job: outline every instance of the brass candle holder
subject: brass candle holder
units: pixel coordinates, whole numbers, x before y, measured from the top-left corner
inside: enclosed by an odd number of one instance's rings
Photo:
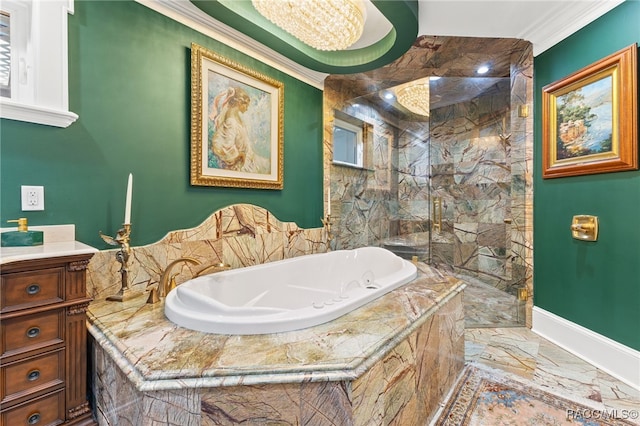
[[[327,243],[330,247],[330,243],[332,239],[331,230],[331,226],[332,222],[331,219],[331,214],[327,214],[325,218],[321,218],[321,222],[322,222],[327,231]]]
[[[99,232],[100,237],[108,244],[114,246],[120,246],[120,249],[115,254],[116,261],[122,264],[119,271],[121,275],[121,288],[117,294],[107,297],[106,300],[113,301],[125,301],[130,299],[136,295],[129,287],[128,270],[127,265],[130,254],[130,244],[131,224],[123,224],[121,229],[118,230],[115,238]]]

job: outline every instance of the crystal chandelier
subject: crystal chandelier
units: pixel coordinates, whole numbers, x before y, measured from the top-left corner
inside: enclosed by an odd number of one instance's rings
[[[366,16],[364,1],[360,0],[252,0],[252,4],[260,14],[279,27],[304,43],[318,50],[329,51],[344,50],[356,42],[362,35]]]
[[[398,103],[411,112],[424,116],[429,116],[429,84],[428,81],[425,83],[413,84],[402,87],[396,91],[396,96]]]

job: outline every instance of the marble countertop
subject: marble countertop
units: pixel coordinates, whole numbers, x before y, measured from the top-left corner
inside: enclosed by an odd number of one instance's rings
[[[89,331],[95,340],[114,360],[135,386],[141,391],[261,384],[337,380],[351,380],[357,378],[422,324],[436,310],[464,289],[465,285],[455,278],[444,275],[424,264],[420,264],[418,277],[413,281],[331,322],[301,330],[275,334],[234,336],[197,332],[180,327],[169,321],[164,314],[164,303],[146,304],[146,293],[125,302],[93,301],[88,308]]]
[[[38,246],[20,247],[4,247],[0,248],[0,264],[4,264],[19,261],[55,257],[83,254],[94,253],[98,252],[98,250],[86,244],[76,241],[65,241],[61,242],[46,243]]]
[[[0,265],[19,261],[84,254],[93,253],[98,253],[97,249],[81,242],[75,241],[75,225],[71,224],[65,225],[56,225],[30,226],[28,230],[38,230],[43,232],[44,244],[37,246],[5,247],[0,247]],[[18,228],[0,228],[0,232],[14,231]]]

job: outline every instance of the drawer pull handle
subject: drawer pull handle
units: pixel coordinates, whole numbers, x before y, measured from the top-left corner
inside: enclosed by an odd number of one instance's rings
[[[35,381],[39,379],[40,375],[40,371],[36,369],[35,369],[31,371],[30,371],[27,376],[28,381]]]
[[[28,417],[27,422],[30,425],[34,425],[38,423],[40,421],[41,417],[40,413],[36,412]]]
[[[38,284],[30,284],[26,289],[27,294],[32,295],[34,295],[40,292],[40,285]]]
[[[27,337],[32,338],[33,338],[37,337],[40,333],[40,328],[38,327],[32,327],[27,330]]]

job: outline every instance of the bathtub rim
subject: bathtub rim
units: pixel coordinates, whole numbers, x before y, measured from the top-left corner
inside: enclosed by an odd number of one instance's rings
[[[287,263],[300,262],[309,257],[318,257],[348,255],[362,251],[382,252],[391,260],[399,262],[403,267],[390,275],[403,275],[393,284],[378,288],[363,288],[355,290],[359,298],[337,302],[325,310],[318,309],[310,305],[304,308],[293,310],[282,310],[252,317],[250,322],[242,317],[225,317],[226,321],[224,324],[214,321],[218,316],[212,316],[207,322],[203,322],[202,313],[195,311],[182,303],[180,296],[181,287],[200,281],[207,276],[195,278],[184,283],[172,290],[165,298],[164,312],[167,319],[179,326],[192,330],[207,333],[229,335],[262,335],[302,330],[329,322],[356,310],[396,289],[408,284],[415,280],[418,275],[418,269],[416,265],[385,248],[374,246],[367,246],[358,248],[341,250],[295,257],[216,273],[208,276],[213,280],[225,274],[234,275],[243,270],[253,271],[272,267],[277,264],[287,265]]]

